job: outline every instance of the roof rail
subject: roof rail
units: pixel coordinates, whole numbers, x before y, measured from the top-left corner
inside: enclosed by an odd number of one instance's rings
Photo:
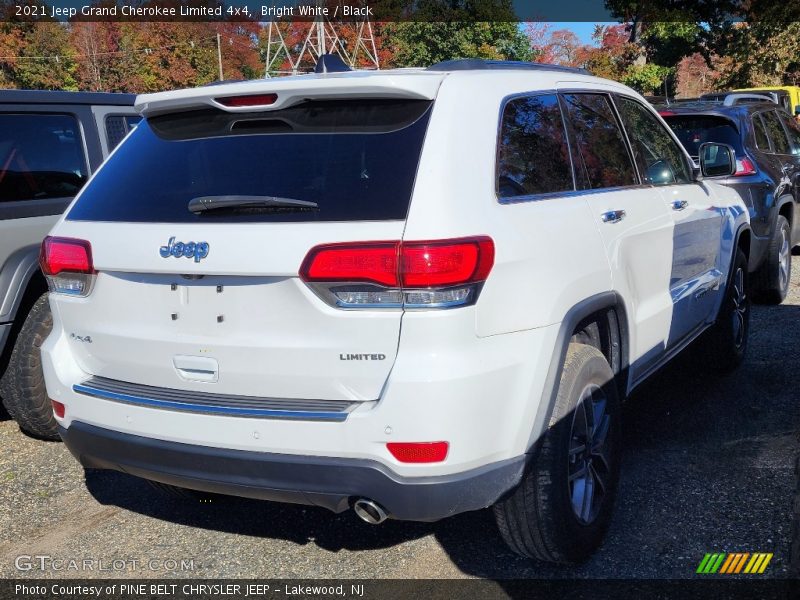
[[[429,71],[454,71],[477,70],[500,70],[504,69],[515,70],[523,70],[554,71],[576,73],[590,75],[586,69],[566,66],[532,62],[520,61],[486,60],[484,59],[454,59],[433,64],[425,69]]]
[[[767,94],[751,93],[732,93],[725,96],[723,103],[724,106],[731,106],[746,102],[769,102],[777,104],[777,101],[775,97]]]

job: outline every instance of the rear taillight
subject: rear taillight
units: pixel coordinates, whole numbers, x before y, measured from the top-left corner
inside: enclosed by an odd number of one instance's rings
[[[47,236],[42,243],[40,254],[40,267],[46,277],[51,292],[80,296],[87,296],[90,292],[94,281],[95,271],[93,267],[91,247],[90,243],[85,240]]]
[[[757,169],[751,160],[746,157],[736,160],[736,170],[734,174],[735,177],[743,176],[752,175],[757,173]]]
[[[309,252],[300,270],[300,276],[328,303],[341,308],[450,308],[474,303],[494,263],[494,244],[488,236],[460,239],[411,242],[399,241],[334,244],[317,246]]]

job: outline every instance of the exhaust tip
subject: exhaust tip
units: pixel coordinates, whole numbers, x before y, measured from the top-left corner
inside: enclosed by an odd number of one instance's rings
[[[366,522],[375,525],[380,524],[388,518],[387,512],[379,504],[369,499],[361,498],[355,501],[353,508],[357,516]]]

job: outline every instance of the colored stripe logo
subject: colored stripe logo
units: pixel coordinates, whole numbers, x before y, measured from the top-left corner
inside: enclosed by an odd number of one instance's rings
[[[701,561],[695,573],[702,574],[761,574],[765,571],[773,556],[773,553],[707,553]]]

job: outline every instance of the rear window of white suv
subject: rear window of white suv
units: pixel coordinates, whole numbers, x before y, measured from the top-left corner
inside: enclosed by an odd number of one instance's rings
[[[87,187],[68,215],[68,220],[187,223],[207,221],[220,222],[401,220],[406,218],[431,107],[430,101],[406,100],[349,100],[345,101],[307,101],[289,108],[263,112],[233,113],[212,109],[152,117],[141,122]]]

